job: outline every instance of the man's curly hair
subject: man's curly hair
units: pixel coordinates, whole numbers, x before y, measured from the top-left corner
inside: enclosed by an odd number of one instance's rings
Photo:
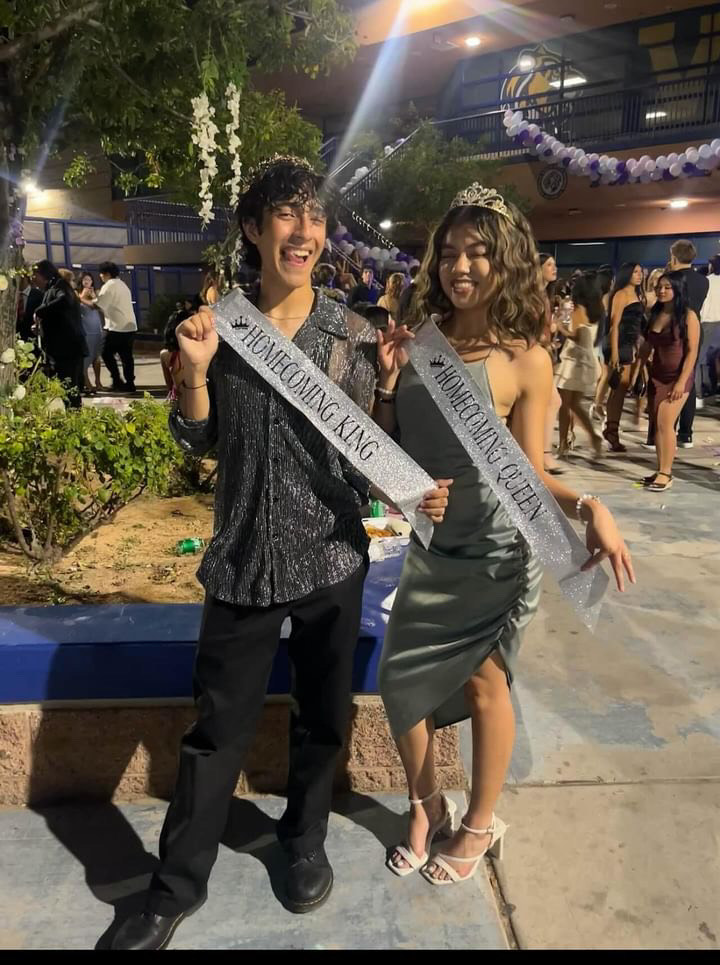
[[[252,220],[261,231],[264,217],[267,211],[289,202],[302,205],[319,204],[327,216],[327,234],[331,235],[337,226],[337,206],[339,199],[334,185],[316,172],[306,160],[297,157],[277,155],[259,164],[250,175],[238,205],[237,214],[245,250],[244,259],[248,266],[255,269],[261,269],[261,259],[257,248],[248,237],[242,223]]]

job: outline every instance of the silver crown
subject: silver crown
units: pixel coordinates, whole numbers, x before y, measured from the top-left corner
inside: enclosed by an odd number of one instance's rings
[[[487,208],[499,214],[512,221],[512,216],[502,196],[493,188],[486,188],[477,181],[457,194],[449,209],[465,206],[474,206]]]

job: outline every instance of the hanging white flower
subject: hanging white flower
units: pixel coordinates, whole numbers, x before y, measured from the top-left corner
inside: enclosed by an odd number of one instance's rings
[[[227,87],[225,94],[228,108],[232,120],[227,124],[225,129],[228,136],[228,152],[231,164],[232,175],[227,184],[230,206],[234,208],[239,201],[241,184],[242,168],[242,163],[240,155],[241,140],[238,133],[240,124],[240,91],[233,81]]]
[[[6,348],[0,356],[0,363],[5,364],[11,364],[15,362],[16,358],[15,348]]]
[[[12,398],[19,401],[25,398],[26,394],[26,388],[22,385],[18,385],[14,390],[12,394]]]
[[[194,144],[198,147],[202,166],[200,173],[200,188],[199,193],[201,204],[199,212],[204,228],[214,219],[213,204],[212,184],[217,174],[217,162],[216,157],[217,147],[216,138],[219,130],[213,119],[215,114],[215,109],[209,105],[208,95],[204,92],[197,97],[192,99],[193,117],[191,138]]]

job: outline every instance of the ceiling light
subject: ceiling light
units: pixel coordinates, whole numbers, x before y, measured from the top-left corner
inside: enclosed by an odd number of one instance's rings
[[[481,38],[476,35],[472,35],[465,38],[465,45],[470,48],[474,48],[478,47],[481,43]]]
[[[581,85],[587,83],[586,78],[579,75],[571,75],[565,77],[563,82],[558,77],[558,79],[550,81],[550,86],[554,88],[558,89],[564,86],[566,88]]]
[[[386,219],[380,222],[379,226],[382,230],[386,231],[391,229],[394,223],[390,219]]]
[[[649,120],[667,117],[667,112],[660,110],[656,111],[650,111],[645,114],[645,119]]]
[[[604,3],[604,8],[608,10],[613,10],[617,8],[618,4],[617,2],[608,2]]]
[[[532,70],[536,65],[535,58],[531,55],[527,54],[520,57],[517,64],[518,69],[525,72]]]
[[[33,179],[29,178],[25,178],[21,183],[21,188],[24,193],[28,195],[31,195],[39,193],[39,188],[37,184]]]
[[[670,201],[670,207],[674,209],[683,209],[687,207],[689,203],[687,199],[682,199],[678,198]]]
[[[572,14],[561,15],[560,20],[561,22],[567,24],[573,23],[575,20],[575,16]]]
[[[600,241],[595,242],[578,242],[570,243],[571,246],[602,246],[606,244],[606,242]]]

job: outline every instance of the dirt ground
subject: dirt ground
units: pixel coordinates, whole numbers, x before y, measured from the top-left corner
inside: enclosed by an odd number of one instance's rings
[[[210,494],[175,498],[141,497],[119,511],[113,520],[86,536],[60,561],[51,568],[31,568],[22,554],[6,544],[0,547],[0,604],[9,605],[63,603],[202,602],[203,592],[195,576],[202,554],[176,556],[173,549],[178,540],[188,537],[201,537],[207,541],[212,536],[213,518],[213,498]]]

